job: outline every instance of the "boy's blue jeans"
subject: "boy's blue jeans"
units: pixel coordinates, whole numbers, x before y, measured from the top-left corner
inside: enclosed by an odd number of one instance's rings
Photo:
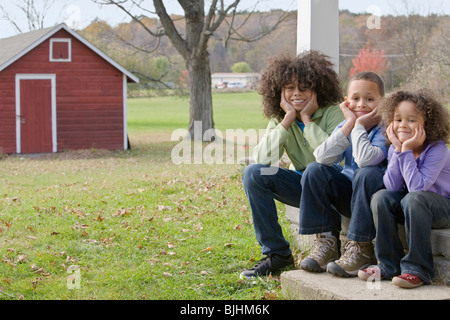
[[[370,208],[370,200],[373,194],[374,194],[383,187],[383,171],[377,167],[366,167],[357,169],[351,182],[346,176],[341,173],[342,168],[338,165],[334,166],[328,166],[314,162],[311,162],[303,174],[302,181],[302,198],[300,206],[300,223],[299,234],[312,234],[333,231],[336,219],[340,220],[341,214],[350,218],[350,222],[347,235],[348,239],[360,242],[368,242],[374,239],[375,235],[375,229]],[[331,233],[336,236],[335,232]]]
[[[302,189],[301,184],[301,176],[293,170],[271,167],[260,164],[251,164],[245,168],[242,178],[245,192],[251,209],[256,239],[261,246],[263,255],[273,254],[288,255],[292,253],[289,246],[289,242],[285,239],[282,233],[282,229],[278,221],[277,209],[274,199],[295,207],[299,207]],[[264,171],[270,169],[270,174],[265,174]]]
[[[305,194],[302,190],[302,176],[295,171],[282,168],[277,168],[270,170],[272,174],[264,174],[264,170],[275,168],[266,165],[258,164],[252,164],[245,168],[242,178],[244,188],[251,210],[256,238],[262,249],[263,255],[274,254],[287,255],[291,254],[289,243],[283,236],[281,227],[278,221],[277,211],[274,199],[294,207],[299,207],[302,197],[313,207],[318,207],[329,201],[319,193],[325,187],[329,184],[326,178],[319,176],[315,177],[313,172],[313,178],[317,180],[319,186],[317,192],[312,192]],[[327,217],[328,220],[324,231],[332,231],[332,234],[338,238],[341,227],[340,215],[335,213],[334,208]],[[320,215],[310,214],[313,212],[307,212],[300,210],[300,224],[305,216],[310,217],[306,220],[312,224],[318,225],[317,232],[311,229],[313,233],[320,233],[323,228]],[[360,175],[374,180],[381,179],[382,186],[382,174],[378,175],[378,169],[374,170],[368,170],[366,175]],[[369,224],[372,229],[362,236],[364,239],[369,238],[373,239],[373,235],[374,231],[371,213]],[[339,179],[345,179],[347,183],[352,183],[339,172],[337,168],[323,166],[331,169],[332,172],[336,172]],[[346,210],[348,217],[350,214],[350,199],[346,204],[338,207]],[[303,174],[304,179],[308,169]],[[355,203],[360,204],[359,198]],[[372,176],[372,171],[377,173]],[[369,199],[365,202],[369,203]],[[360,205],[356,207],[363,207]]]
[[[419,191],[410,193],[381,190],[373,196],[371,204],[377,234],[375,242],[375,251],[383,277],[389,279],[402,273],[410,273],[418,276],[428,285],[433,277],[433,262],[430,238],[431,234],[431,229],[450,228],[450,200],[436,193]],[[398,223],[405,224],[406,239],[410,251],[405,255],[401,241],[398,234]]]

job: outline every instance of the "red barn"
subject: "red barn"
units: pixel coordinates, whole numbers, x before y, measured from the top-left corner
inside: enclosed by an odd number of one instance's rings
[[[140,82],[135,76],[64,24],[53,27],[39,30],[0,40],[0,153],[44,153],[61,151],[71,149],[100,148],[113,150],[128,149],[127,128],[127,82]]]

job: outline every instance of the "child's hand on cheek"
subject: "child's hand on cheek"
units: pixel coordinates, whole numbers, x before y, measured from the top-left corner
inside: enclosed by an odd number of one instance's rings
[[[284,127],[287,131],[288,130],[291,124],[295,121],[297,114],[297,113],[293,106],[286,100],[285,95],[285,89],[283,88],[281,93],[281,97],[280,106],[285,112],[286,113],[284,118],[282,122],[281,123]]]
[[[396,135],[393,128],[393,122],[391,122],[391,123],[386,129],[386,133],[389,140],[394,146],[396,151],[398,152],[402,152],[402,144]]]
[[[348,103],[347,98],[346,96],[344,103],[343,101],[340,105],[341,111],[342,111],[346,121],[344,125],[341,128],[342,133],[348,138],[350,134],[354,127],[357,118],[355,114],[349,109],[349,101]]]
[[[300,112],[300,116],[302,120],[302,121],[305,125],[309,123],[311,121],[311,117],[318,109],[317,97],[317,93],[315,92],[314,91],[310,99],[304,109]]]
[[[285,95],[285,90],[283,87],[281,94],[281,98],[280,107],[284,110],[286,114],[291,113],[296,113],[296,112],[293,106],[286,100]]]
[[[350,103],[347,101],[347,97],[345,97],[345,101],[340,104],[341,111],[342,111],[345,118],[347,122],[354,124],[356,120],[356,116],[348,107]]]
[[[414,150],[421,147],[424,143],[426,139],[426,134],[424,129],[422,125],[419,126],[419,127],[415,129],[415,133],[413,137],[405,141],[402,145],[402,152],[410,150]]]
[[[356,121],[356,124],[360,124],[364,126],[366,130],[366,131],[374,127],[380,123],[382,117],[381,116],[378,112],[378,108],[376,108],[367,114],[359,117]]]

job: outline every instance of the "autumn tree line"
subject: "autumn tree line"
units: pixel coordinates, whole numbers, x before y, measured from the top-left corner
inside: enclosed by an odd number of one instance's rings
[[[350,75],[359,69],[369,69],[383,75],[387,89],[427,87],[432,89],[443,98],[450,100],[448,89],[450,80],[450,15],[422,15],[414,14],[399,16],[381,16],[377,28],[370,27],[367,22],[371,14],[353,14],[346,10],[340,12],[340,73],[344,87]],[[79,32],[86,38],[117,61],[140,77],[141,83],[130,90],[135,95],[147,89],[163,89],[170,88],[181,94],[189,89],[189,79],[184,61],[167,37],[156,38],[149,35],[140,24],[134,21],[113,26],[108,25],[105,21],[96,20]],[[281,22],[274,31],[263,37],[255,37],[265,28],[274,24],[279,17],[279,10],[268,12],[242,12],[233,16],[233,26],[246,41],[234,41],[232,37],[227,37],[227,23],[220,27],[217,35],[209,43],[210,67],[212,73],[221,72],[231,72],[238,70],[250,72],[260,72],[267,58],[282,53],[296,54],[297,13],[293,12]],[[149,28],[156,30],[162,27],[158,19],[142,16],[139,21]],[[185,26],[184,16],[171,16],[181,35]]]

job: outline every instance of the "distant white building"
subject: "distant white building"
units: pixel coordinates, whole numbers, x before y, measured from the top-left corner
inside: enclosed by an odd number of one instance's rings
[[[256,84],[260,77],[260,73],[214,73],[211,75],[212,79],[212,87],[215,88],[231,87],[236,88],[253,88]]]

